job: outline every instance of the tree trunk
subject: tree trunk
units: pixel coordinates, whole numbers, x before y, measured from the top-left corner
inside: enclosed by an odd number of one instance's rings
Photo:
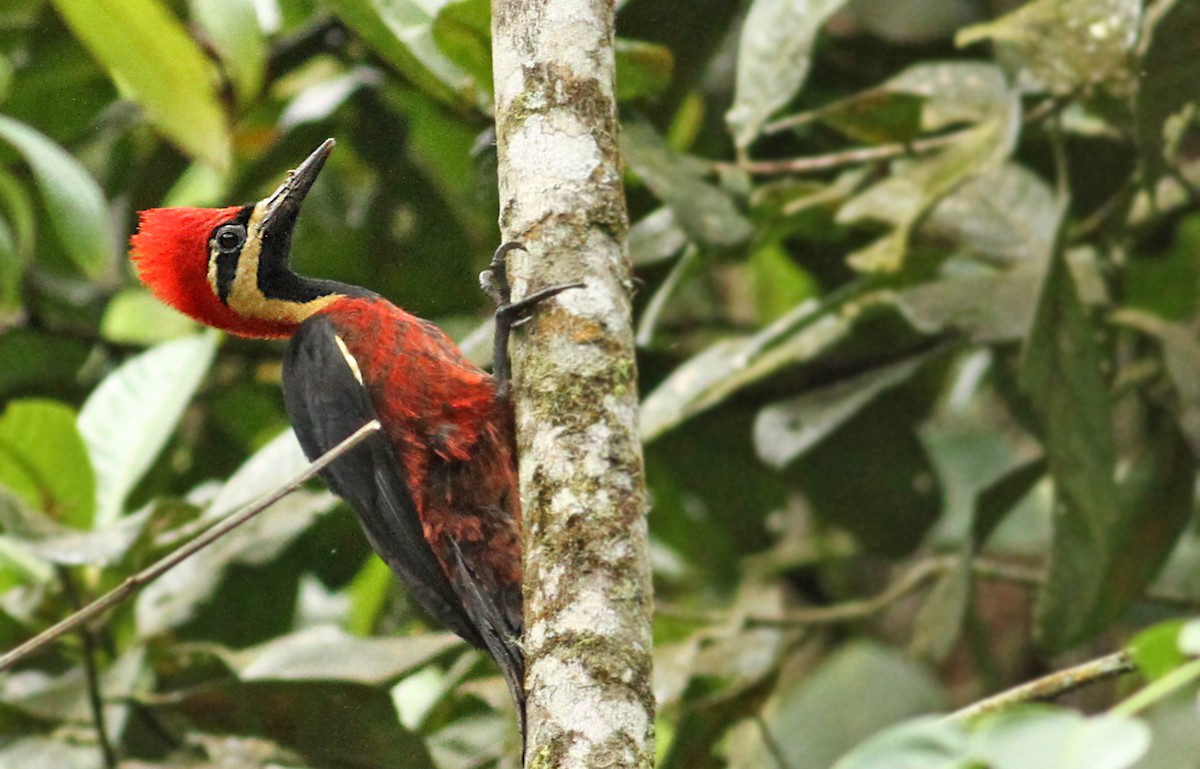
[[[613,3],[594,0],[493,0],[493,46],[502,230],[506,239],[523,241],[529,253],[514,252],[511,272],[516,297],[552,284],[583,281],[587,287],[568,291],[541,306],[513,344],[514,376],[523,514],[528,713],[526,765],[534,769],[553,767],[650,767],[653,762],[654,704],[651,683],[651,587],[641,447],[637,429],[637,393],[630,304],[630,268],[624,248],[628,225],[621,179],[614,90]]]

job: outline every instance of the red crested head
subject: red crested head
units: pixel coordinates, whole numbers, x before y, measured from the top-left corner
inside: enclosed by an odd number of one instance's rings
[[[140,279],[157,298],[201,323],[242,336],[263,337],[280,337],[289,335],[293,327],[241,315],[219,299],[210,269],[211,260],[210,240],[218,227],[244,214],[244,208],[236,206],[216,209],[186,208],[166,208],[145,210],[139,213],[139,228],[130,241],[132,258]]]
[[[286,178],[276,191],[255,205],[214,209],[186,208],[153,209],[140,212],[138,232],[131,239],[132,258],[143,283],[161,300],[202,323],[245,337],[287,337],[307,318],[326,307],[352,287],[300,277],[291,271],[288,263],[294,226],[303,200],[334,145],[333,139],[326,141]]]

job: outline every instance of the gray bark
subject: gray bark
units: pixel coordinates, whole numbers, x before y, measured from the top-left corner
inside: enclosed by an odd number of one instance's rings
[[[514,252],[510,265],[516,296],[553,284],[584,281],[586,288],[567,291],[542,306],[514,340],[513,355],[524,538],[528,721],[526,765],[530,767],[650,767],[653,762],[654,704],[651,685],[651,590],[642,457],[637,427],[637,392],[630,305],[631,279],[625,244],[628,223],[621,180],[614,87],[613,2],[601,0],[493,0],[493,47],[502,231],[506,239],[523,241],[529,253]]]

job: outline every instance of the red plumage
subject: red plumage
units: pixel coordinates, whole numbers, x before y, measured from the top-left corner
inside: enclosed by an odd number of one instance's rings
[[[378,297],[346,297],[317,313],[329,319],[360,367],[362,377],[411,491],[427,539],[446,573],[453,574],[450,541],[456,542],[473,571],[485,578],[487,591],[505,598],[499,602],[516,626],[520,627],[520,566],[519,507],[511,415],[506,405],[496,401],[492,377],[467,360],[458,348],[436,325],[416,317]]]

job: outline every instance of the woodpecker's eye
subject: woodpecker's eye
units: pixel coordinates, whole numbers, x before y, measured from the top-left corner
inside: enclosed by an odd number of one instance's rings
[[[223,253],[232,253],[237,251],[244,243],[246,239],[246,230],[244,226],[240,224],[229,224],[218,229],[214,237],[217,248]]]

